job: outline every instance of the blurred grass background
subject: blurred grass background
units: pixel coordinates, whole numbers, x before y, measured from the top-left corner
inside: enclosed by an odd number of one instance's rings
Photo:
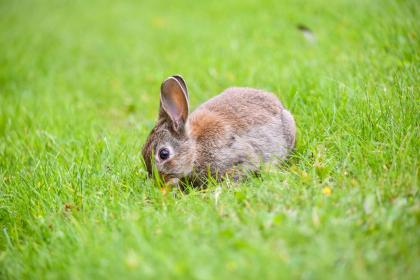
[[[419,160],[420,156],[419,39],[419,1],[302,1],[10,1],[2,0],[0,7],[0,278],[10,279],[175,278],[213,279],[217,278],[266,279],[293,278],[366,278],[415,279],[420,271],[420,239]],[[231,85],[256,87],[275,92],[295,116],[298,127],[298,144],[293,157],[282,169],[264,171],[262,176],[234,186],[228,182],[174,197],[160,192],[146,176],[140,157],[140,149],[157,116],[160,83],[166,76],[181,73],[188,83],[193,108]],[[313,42],[306,40],[298,25],[308,26],[315,38]]]

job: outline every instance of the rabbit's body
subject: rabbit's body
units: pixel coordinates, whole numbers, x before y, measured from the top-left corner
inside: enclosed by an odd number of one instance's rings
[[[260,90],[249,88],[230,88],[199,106],[194,112],[188,115],[188,96],[185,83],[179,76],[175,76],[162,83],[161,108],[160,116],[156,126],[151,133],[143,149],[143,154],[149,173],[152,173],[152,160],[156,165],[157,169],[166,181],[174,179],[189,179],[193,182],[202,182],[210,175],[219,178],[229,175],[236,177],[250,171],[257,171],[261,163],[281,160],[287,157],[294,146],[296,129],[293,117],[273,94]],[[164,149],[171,155],[166,158]]]
[[[186,130],[195,143],[197,154],[203,155],[195,159],[194,165],[197,173],[206,175],[209,169],[213,176],[217,175],[222,176],[228,173],[242,171],[256,171],[261,163],[271,160],[277,160],[285,158],[294,145],[295,128],[292,116],[282,105],[278,99],[270,93],[250,88],[229,88],[219,95],[214,97],[200,106],[190,115],[187,123]]]

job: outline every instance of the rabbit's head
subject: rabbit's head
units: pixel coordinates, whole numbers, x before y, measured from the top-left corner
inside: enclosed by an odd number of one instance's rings
[[[170,183],[186,176],[192,172],[193,164],[195,156],[195,151],[194,144],[189,138],[186,131],[186,126],[189,110],[189,99],[186,85],[181,76],[172,76],[165,80],[161,85],[160,104],[159,117],[157,123],[150,133],[142,150],[142,154],[147,170],[150,176],[155,169],[166,183]]]

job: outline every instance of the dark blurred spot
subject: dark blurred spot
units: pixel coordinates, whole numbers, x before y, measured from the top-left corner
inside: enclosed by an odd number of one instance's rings
[[[127,108],[127,113],[131,114],[134,113],[135,113],[136,109],[136,108],[135,104],[132,103],[128,105]]]
[[[304,37],[307,41],[311,43],[315,43],[316,39],[314,32],[308,27],[307,26],[302,24],[298,24],[297,27],[298,30],[301,31]]]
[[[298,30],[302,31],[303,32],[312,32],[312,30],[306,26],[302,24],[298,24],[297,26]]]

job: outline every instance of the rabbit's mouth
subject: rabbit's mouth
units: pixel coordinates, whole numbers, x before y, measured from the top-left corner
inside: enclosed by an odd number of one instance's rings
[[[176,174],[162,174],[162,177],[165,183],[165,184],[170,185],[177,185],[179,182],[179,178],[177,178]]]

